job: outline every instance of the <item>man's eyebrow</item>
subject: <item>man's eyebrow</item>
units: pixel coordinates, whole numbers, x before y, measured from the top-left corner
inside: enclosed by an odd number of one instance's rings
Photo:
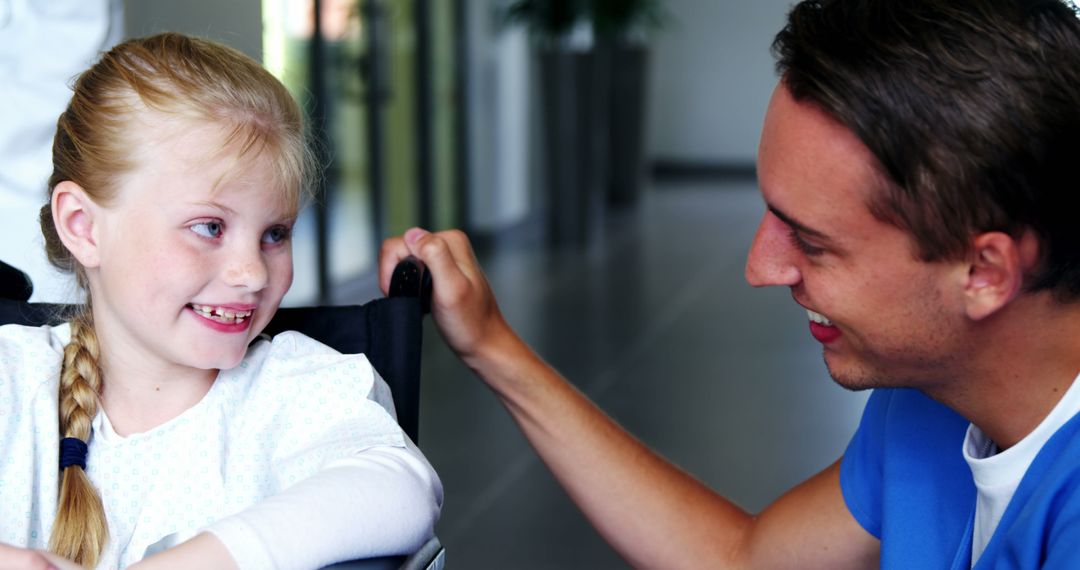
[[[831,239],[827,234],[809,227],[804,224],[799,222],[789,215],[784,213],[770,204],[767,209],[787,225],[804,235],[810,237],[825,241],[831,241]]]

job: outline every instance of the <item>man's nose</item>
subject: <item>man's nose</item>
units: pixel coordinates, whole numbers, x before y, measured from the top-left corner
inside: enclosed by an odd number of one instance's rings
[[[745,277],[749,284],[754,287],[771,286],[794,286],[801,282],[801,271],[796,263],[798,256],[789,236],[790,230],[784,222],[768,211],[764,215],[751,245],[745,269]]]

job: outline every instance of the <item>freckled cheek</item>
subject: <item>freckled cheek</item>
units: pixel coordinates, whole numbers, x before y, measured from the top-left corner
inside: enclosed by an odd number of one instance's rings
[[[283,290],[288,290],[291,286],[294,276],[293,269],[291,264],[289,264],[286,270],[283,280]]]
[[[201,270],[208,269],[211,265],[209,257],[200,249],[187,244],[170,244],[161,250],[161,260],[164,265],[173,267],[179,271],[184,271],[188,273],[197,273]]]
[[[268,264],[268,269],[271,273],[271,281],[284,292],[292,285],[294,274],[291,252],[272,257]]]
[[[148,276],[153,276],[147,281],[152,282],[153,294],[162,294],[165,290],[180,287],[200,287],[209,265],[205,257],[201,255],[191,247],[174,244],[157,244],[155,248],[147,253],[143,261],[141,270],[147,272]]]
[[[101,255],[102,269],[116,277],[135,283],[148,283],[175,276],[183,263],[184,257],[171,242],[158,232],[132,224],[133,227],[118,228],[105,242]]]

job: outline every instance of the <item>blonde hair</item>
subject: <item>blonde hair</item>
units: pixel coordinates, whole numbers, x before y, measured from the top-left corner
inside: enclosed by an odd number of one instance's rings
[[[137,166],[131,158],[141,142],[136,137],[134,120],[149,111],[197,125],[221,125],[225,136],[220,151],[236,149],[238,158],[269,153],[285,203],[298,211],[314,170],[300,109],[284,86],[256,62],[230,47],[174,33],[165,33],[118,44],[75,81],[73,99],[59,119],[53,146],[53,172],[49,181],[50,194],[63,180],[77,183],[95,203],[107,205],[114,199],[120,178]],[[86,274],[60,240],[53,221],[50,202],[41,209],[40,221],[50,262],[62,270],[74,272],[89,301],[71,321],[71,339],[65,350],[59,390],[59,425],[61,437],[74,437],[88,443],[103,387],[98,339],[95,335]],[[58,509],[49,545],[51,551],[88,567],[95,567],[109,537],[102,501],[83,468],[71,465],[61,473]]]

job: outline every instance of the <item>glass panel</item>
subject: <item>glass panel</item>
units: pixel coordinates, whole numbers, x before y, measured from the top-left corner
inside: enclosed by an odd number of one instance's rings
[[[311,33],[311,0],[262,0],[263,26],[263,63],[267,69],[282,81],[303,107],[311,106],[308,96],[308,56]],[[313,209],[309,206],[301,214],[294,228],[293,237],[294,277],[293,285],[281,304],[287,306],[309,305],[315,302],[318,294],[316,229]]]
[[[327,122],[331,160],[327,171],[330,247],[330,276],[333,285],[355,278],[376,264],[377,246],[374,242],[369,180],[366,123],[365,87],[360,70],[365,44],[363,16],[355,0],[323,0],[323,33],[326,40],[326,76],[328,89]]]
[[[326,137],[324,180],[326,189],[325,202],[328,214],[328,268],[331,287],[357,277],[374,267],[377,247],[374,242],[369,182],[364,89],[360,68],[364,50],[364,23],[356,0],[322,0],[321,24],[324,41],[324,58]],[[313,0],[263,0],[263,44],[265,64],[287,87],[309,112],[314,106],[311,68],[311,41],[314,28]],[[317,247],[315,209],[312,205],[304,211],[297,223],[294,241],[295,278],[293,288],[285,300],[286,305],[310,304],[317,300]]]
[[[456,193],[457,175],[456,153],[464,151],[457,146],[456,132],[463,118],[457,114],[458,90],[455,73],[456,41],[454,26],[454,6],[456,2],[451,0],[437,0],[432,3],[432,39],[433,107],[431,115],[433,135],[433,211],[432,219],[436,229],[443,229],[460,225],[462,221],[457,219],[457,197]]]
[[[386,230],[389,235],[396,235],[418,223],[417,204],[417,167],[415,91],[416,86],[415,77],[416,48],[414,2],[396,0],[382,3],[389,22],[389,97],[383,109],[385,124],[386,192]]]
[[[371,161],[372,151],[379,156],[383,174],[382,228],[386,235],[396,235],[419,222],[417,123],[417,51],[416,2],[402,0],[321,0],[324,61],[326,135],[325,202],[328,220],[328,266],[331,288],[373,271],[378,248],[373,197]],[[430,2],[431,42],[431,116],[434,225],[441,228],[455,225],[456,141],[456,92],[454,66],[454,2],[441,0]],[[311,44],[314,27],[313,0],[263,0],[265,63],[308,109],[314,109],[311,61]],[[298,221],[295,244],[296,281],[286,303],[303,304],[313,302],[317,294],[317,249],[315,209],[310,207]],[[370,142],[368,100],[380,99],[381,139],[373,149]],[[362,71],[376,57],[386,83],[376,98]],[[383,54],[368,53],[376,25],[382,31],[378,34]]]

